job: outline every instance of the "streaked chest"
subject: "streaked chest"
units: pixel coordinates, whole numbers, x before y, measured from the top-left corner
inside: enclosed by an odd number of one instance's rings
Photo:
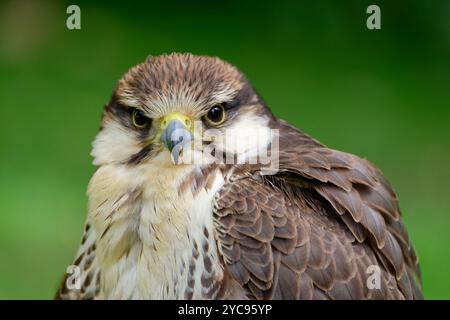
[[[220,282],[223,277],[223,271],[219,262],[214,237],[212,213],[212,199],[215,193],[223,184],[222,175],[218,172],[208,172],[208,182],[192,188],[186,181],[189,177],[189,168],[173,170],[146,170],[138,172],[121,172],[114,177],[99,179],[103,196],[97,196],[96,202],[102,204],[103,209],[92,216],[99,235],[98,246],[98,259],[101,275],[101,289],[100,298],[126,299],[160,299],[213,298],[220,289]]]

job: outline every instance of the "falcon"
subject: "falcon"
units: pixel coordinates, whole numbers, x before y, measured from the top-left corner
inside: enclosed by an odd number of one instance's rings
[[[402,220],[397,197],[384,175],[371,163],[354,155],[331,149],[274,115],[243,74],[236,68],[218,58],[188,54],[170,54],[151,58],[129,70],[119,82],[102,115],[101,128],[93,144],[92,156],[97,169],[88,186],[88,211],[80,248],[56,295],[59,299],[422,299],[421,278],[418,259]]]

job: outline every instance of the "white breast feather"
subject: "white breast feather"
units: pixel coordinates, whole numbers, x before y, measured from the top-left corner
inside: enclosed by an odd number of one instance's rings
[[[106,232],[97,244],[97,260],[101,273],[101,290],[99,298],[126,299],[175,299],[184,298],[194,240],[200,249],[205,238],[204,227],[213,236],[212,207],[212,197],[224,183],[222,175],[217,173],[212,188],[208,190],[203,189],[194,196],[189,188],[181,194],[178,193],[179,185],[194,168],[190,166],[171,166],[168,153],[162,153],[152,160],[152,165],[133,167],[122,165],[107,165],[100,168],[92,178],[89,188],[89,212],[88,219],[99,236]],[[195,272],[195,284],[193,298],[201,298],[201,276],[204,271],[203,261],[200,257],[197,261]],[[215,246],[210,246],[209,250],[215,272],[222,274]]]

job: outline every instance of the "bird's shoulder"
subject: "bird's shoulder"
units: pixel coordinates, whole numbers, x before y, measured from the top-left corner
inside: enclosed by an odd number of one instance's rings
[[[215,197],[214,218],[219,226],[217,233],[218,245],[224,261],[233,276],[253,297],[327,298],[386,298],[390,297],[421,298],[420,271],[417,258],[402,220],[396,194],[382,172],[368,161],[353,155],[328,148],[289,125],[280,122],[279,169],[274,175],[261,175],[257,169],[249,166],[247,171],[241,168],[222,188]],[[368,291],[365,280],[367,268],[372,265],[378,266],[382,272],[381,277],[387,291]],[[289,289],[289,283],[296,284]]]

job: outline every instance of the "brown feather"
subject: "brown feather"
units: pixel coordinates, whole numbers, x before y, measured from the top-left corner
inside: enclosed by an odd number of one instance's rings
[[[218,228],[217,243],[220,248],[228,242],[229,237],[234,238],[235,245],[245,249],[239,257],[227,255],[231,276],[243,285],[248,295],[256,298],[271,297],[277,299],[287,298],[292,299],[421,299],[420,272],[415,254],[400,216],[397,198],[391,187],[380,171],[366,161],[345,153],[328,149],[282,122],[275,122],[274,126],[281,130],[279,173],[273,176],[258,177],[254,167],[241,168],[242,178],[227,183],[219,193],[218,202],[214,216],[217,225],[224,223],[225,228]],[[379,266],[382,289],[367,289],[367,268],[372,265]],[[236,216],[236,226],[226,222],[225,215]],[[258,255],[258,242],[266,249]],[[242,190],[246,190],[246,197],[242,196]],[[243,222],[253,222],[251,226]],[[279,261],[273,257],[280,257]]]

